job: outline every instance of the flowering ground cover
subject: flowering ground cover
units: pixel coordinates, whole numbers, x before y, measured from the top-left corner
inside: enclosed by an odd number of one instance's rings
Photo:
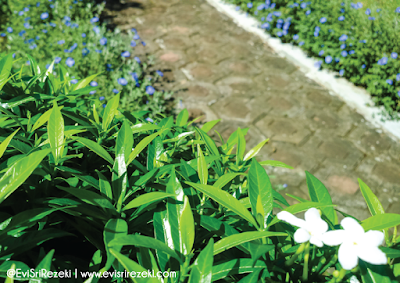
[[[260,26],[273,36],[278,37],[285,43],[292,43],[301,47],[310,55],[321,59],[316,64],[317,68],[327,68],[338,72],[340,76],[345,77],[357,85],[365,87],[371,95],[375,104],[384,106],[385,111],[381,113],[383,119],[399,119],[400,103],[400,40],[398,36],[400,29],[398,22],[400,18],[400,4],[393,1],[369,2],[365,4],[348,0],[321,1],[317,0],[306,1],[300,0],[295,1],[281,0],[277,1],[271,0],[262,1],[246,0],[227,0],[227,2],[237,5],[237,10],[242,10],[254,16],[260,20]]]
[[[0,50],[13,53],[13,58],[20,59],[15,65],[17,67],[30,65],[27,54],[36,59],[40,67],[66,68],[71,84],[77,84],[81,79],[92,75],[90,85],[94,88],[88,94],[94,98],[92,100],[89,96],[88,101],[96,100],[105,106],[104,102],[121,92],[121,102],[125,109],[149,111],[150,117],[166,111],[166,102],[172,94],[158,91],[152,86],[153,82],[160,79],[163,75],[160,71],[150,73],[148,69],[152,63],[152,59],[135,57],[134,46],[147,44],[141,38],[134,28],[124,35],[117,29],[110,31],[106,25],[101,23],[99,18],[104,7],[105,3],[97,5],[92,1],[73,0],[63,1],[34,0],[30,1],[9,1],[2,18],[7,18],[0,28]]]

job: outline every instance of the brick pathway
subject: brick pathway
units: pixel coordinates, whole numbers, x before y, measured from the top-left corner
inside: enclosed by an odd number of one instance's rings
[[[331,192],[334,203],[344,211],[362,219],[370,216],[358,186],[357,178],[361,178],[378,196],[387,212],[400,213],[400,144],[366,123],[362,117],[325,89],[307,78],[293,65],[277,55],[257,37],[239,28],[227,17],[219,13],[204,0],[146,0],[127,1],[124,5],[111,4],[107,13],[122,30],[135,27],[147,45],[136,47],[135,54],[155,54],[158,67],[165,72],[165,88],[175,91],[175,96],[183,100],[183,106],[189,109],[194,118],[204,113],[206,120],[223,119],[216,129],[226,139],[237,127],[250,128],[247,137],[248,149],[267,137],[271,140],[260,153],[260,160],[275,159],[293,166],[294,170],[274,169],[272,173],[278,177],[272,180],[276,184],[288,184],[284,191],[307,199],[308,194],[304,171],[308,170],[323,182]]]

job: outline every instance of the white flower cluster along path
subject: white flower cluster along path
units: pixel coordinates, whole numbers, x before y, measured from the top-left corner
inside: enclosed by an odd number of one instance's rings
[[[225,140],[239,127],[249,129],[246,136],[247,149],[251,149],[264,139],[271,138],[258,154],[260,161],[274,159],[292,166],[294,170],[267,167],[273,186],[284,185],[280,193],[284,196],[289,193],[305,199],[309,198],[305,175],[306,170],[318,178],[328,189],[337,208],[359,219],[366,219],[370,215],[359,188],[357,178],[362,179],[378,197],[387,213],[400,213],[400,142],[393,140],[386,132],[376,127],[363,116],[338,97],[330,94],[329,85],[337,82],[331,74],[316,71],[313,66],[313,60],[305,58],[303,65],[298,66],[280,55],[279,42],[270,38],[254,24],[248,27],[238,26],[235,22],[241,17],[248,22],[252,19],[239,14],[227,15],[228,11],[234,11],[230,6],[214,0],[126,0],[124,4],[110,3],[107,13],[122,30],[136,28],[146,46],[133,46],[135,54],[155,55],[155,65],[164,73],[162,89],[174,91],[178,107],[187,107],[192,119],[203,115],[203,121],[222,119],[215,128]],[[283,45],[289,56],[301,59],[302,53],[290,45]],[[350,93],[346,87],[363,92],[344,83],[337,92],[345,94]],[[319,74],[323,75],[320,84],[309,78]],[[222,8],[221,13],[212,4]],[[290,203],[294,200],[287,197]]]

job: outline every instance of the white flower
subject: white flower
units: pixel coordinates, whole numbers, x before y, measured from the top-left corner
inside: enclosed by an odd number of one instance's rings
[[[277,218],[286,222],[294,226],[301,227],[294,233],[294,240],[298,243],[303,243],[309,241],[313,244],[319,247],[323,247],[322,236],[328,229],[328,224],[322,220],[318,209],[314,208],[310,208],[305,214],[305,220],[298,218],[292,214],[286,211],[282,211],[277,214]]]
[[[330,231],[324,234],[322,239],[325,244],[331,246],[340,245],[338,253],[338,259],[343,268],[347,270],[351,270],[357,266],[359,258],[369,263],[377,265],[387,264],[387,259],[386,254],[377,247],[382,244],[384,237],[383,232],[372,230],[365,232],[363,228],[354,218],[346,217],[341,221],[341,225],[345,230],[340,230]]]

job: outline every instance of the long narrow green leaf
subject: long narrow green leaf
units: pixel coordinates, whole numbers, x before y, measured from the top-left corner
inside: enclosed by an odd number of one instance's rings
[[[9,78],[9,74],[10,74],[13,62],[12,54],[9,54],[1,59],[0,62],[0,91],[7,82]]]
[[[28,54],[27,55],[27,56],[30,62],[30,66],[33,77],[34,76],[40,75],[41,71],[35,60]]]
[[[92,205],[97,206],[103,208],[107,208],[113,210],[115,210],[114,206],[107,199],[100,195],[94,192],[88,190],[73,188],[69,188],[58,186],[57,185],[58,188],[67,192],[73,195],[79,199],[80,200]]]
[[[246,161],[252,158],[258,154],[258,153],[265,144],[266,143],[269,141],[269,138],[261,142],[256,146],[250,150],[249,151],[245,156],[243,160]]]
[[[175,197],[175,194],[170,193],[158,192],[151,192],[139,196],[135,198],[126,205],[122,210],[123,211],[134,208],[151,203],[164,199],[168,197]]]
[[[213,185],[215,187],[219,189],[221,189],[232,180],[236,177],[240,175],[246,175],[243,173],[228,173],[226,174],[225,174],[219,178],[217,180]]]
[[[123,237],[127,235],[128,231],[128,225],[125,220],[121,219],[110,219],[106,224],[103,233],[103,238],[106,249],[107,257],[106,265],[105,266],[105,270],[108,270],[111,266],[114,261],[115,257],[115,256],[108,247],[109,243]],[[113,247],[113,251],[118,252],[120,251],[123,245],[121,244],[115,244]]]
[[[128,161],[127,161],[126,165],[128,166],[142,151],[151,141],[163,132],[166,130],[164,129],[161,130],[145,138],[139,142],[134,149],[129,155]]]
[[[360,179],[358,179],[359,185],[360,185],[360,189],[369,209],[372,215],[373,216],[379,214],[384,214],[385,212],[383,207],[379,200],[369,187]]]
[[[213,186],[206,185],[189,182],[184,182],[205,194],[216,201],[221,205],[231,210],[252,224],[256,227],[258,226],[252,215],[250,213],[238,200],[231,195],[225,191],[220,190]]]
[[[80,89],[84,88],[85,87],[95,78],[102,73],[98,73],[93,75],[92,75],[85,78],[81,80],[76,84],[74,86],[72,90],[74,91]]]
[[[0,145],[0,158],[2,157],[5,151],[11,140],[14,136],[20,129],[18,129],[16,130],[3,141]]]
[[[211,238],[208,243],[206,247],[202,250],[196,259],[192,267],[188,283],[211,283],[212,277],[213,255],[213,250],[214,242],[212,238]]]
[[[0,181],[0,203],[2,202],[22,184],[32,173],[42,161],[51,151],[51,149],[47,149],[43,150],[37,151],[19,160],[11,166],[1,178]]]
[[[181,127],[187,124],[188,119],[189,117],[189,113],[187,109],[183,109],[179,114],[176,120],[176,124],[177,126],[181,126]]]
[[[266,237],[277,236],[287,236],[287,234],[282,232],[256,231],[252,232],[243,232],[239,234],[235,234],[227,237],[220,240],[214,244],[214,255],[216,255],[226,250],[244,243],[259,239]]]
[[[266,263],[260,260],[254,263],[252,259],[248,258],[238,258],[240,259],[235,259],[213,266],[212,271],[213,275],[212,276],[212,282],[225,278],[232,275],[239,274],[248,273],[253,272],[260,269],[267,269]]]
[[[78,137],[73,138],[87,147],[101,157],[110,163],[113,164],[114,162],[112,158],[109,154],[102,146],[95,142],[86,138]]]
[[[200,145],[197,145],[198,156],[197,163],[198,173],[200,181],[202,184],[206,185],[208,180],[208,171],[207,164],[204,157],[203,153],[200,147]]]
[[[252,207],[253,214],[259,222],[265,229],[267,224],[267,219],[271,212],[273,208],[273,191],[271,183],[269,179],[268,175],[263,167],[253,158],[251,165],[248,175],[249,185],[249,189],[248,193]]]
[[[116,114],[118,107],[120,98],[120,94],[119,93],[111,99],[107,104],[107,105],[103,114],[102,121],[102,127],[103,131],[107,131],[109,126],[114,118],[114,117]]]
[[[246,143],[244,135],[242,132],[241,128],[239,127],[237,131],[237,148],[236,161],[236,165],[239,165],[243,160],[244,154],[246,147]]]
[[[58,164],[58,160],[62,157],[64,148],[64,120],[60,111],[55,101],[54,106],[49,118],[48,123],[47,131],[49,139],[50,144],[55,161],[56,165]]]
[[[292,169],[294,168],[290,166],[285,164],[285,163],[279,161],[271,160],[268,160],[259,162],[261,164],[259,165],[267,166],[280,167],[285,168]]]
[[[330,205],[332,204],[332,200],[327,188],[323,185],[324,184],[306,170],[306,179],[310,197],[311,201]],[[336,213],[333,207],[326,207],[328,208],[323,208],[321,209],[322,211],[326,216],[334,225],[337,224],[338,220]]]
[[[194,220],[191,208],[188,197],[184,195],[184,202],[179,221],[179,230],[182,241],[182,249],[181,249],[184,255],[188,255],[192,250],[194,242],[195,236],[195,227]]]
[[[164,243],[154,238],[146,236],[140,235],[124,235],[126,236],[121,236],[116,239],[113,240],[108,243],[108,246],[112,248],[115,246],[120,246],[118,245],[124,246],[129,245],[148,248],[154,249],[160,251],[173,257],[179,261],[181,264],[182,262],[182,258],[173,250]]]
[[[217,123],[221,121],[221,119],[217,119],[219,120],[215,120],[207,122],[203,125],[201,129],[206,133],[208,133],[208,131],[210,131]]]
[[[116,258],[127,271],[129,274],[132,280],[137,283],[160,283],[162,282],[155,277],[147,277],[137,276],[136,274],[144,272],[145,273],[147,273],[147,270],[137,263],[129,258],[112,249],[110,249],[110,253]]]
[[[380,230],[393,227],[399,225],[400,225],[400,214],[388,213],[384,213],[386,214],[378,214],[374,216],[372,216],[363,221],[362,221],[361,225],[364,229],[365,231],[372,230]]]

